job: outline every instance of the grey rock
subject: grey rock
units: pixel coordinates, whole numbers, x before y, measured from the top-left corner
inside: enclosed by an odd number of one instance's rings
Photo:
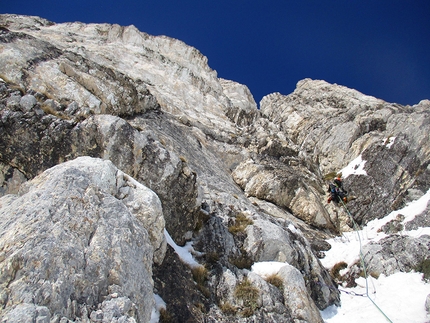
[[[45,113],[42,109],[36,106],[34,109],[34,110],[36,114],[36,115],[40,117],[44,115]]]
[[[206,224],[201,231],[198,239],[196,245],[199,249],[207,254],[212,254],[220,256],[218,257],[234,258],[239,256],[240,254],[239,248],[237,247],[233,237],[228,231],[228,227],[226,227],[220,218],[216,217],[212,217],[208,219]]]
[[[0,80],[0,93],[2,96],[6,94],[7,94],[7,89],[6,85],[2,82]]]
[[[73,115],[78,111],[79,107],[77,103],[75,102],[73,102],[69,104],[65,110],[65,112],[69,115]]]
[[[366,223],[374,218],[383,216],[393,209],[399,209],[405,202],[406,191],[414,185],[423,191],[428,190],[428,174],[427,163],[430,149],[426,135],[429,129],[428,115],[425,104],[419,104],[413,107],[390,104],[345,87],[321,81],[306,79],[298,83],[295,91],[287,96],[276,93],[264,97],[260,105],[263,116],[279,125],[279,129],[296,145],[300,146],[300,161],[311,170],[317,165],[316,173],[320,174],[320,186],[326,185],[321,179],[324,175],[334,172],[338,172],[357,156],[361,154],[366,163],[364,169],[369,176],[350,176],[344,183],[357,198],[348,207],[358,223]],[[387,138],[394,138],[392,146],[387,144]],[[333,219],[337,216],[329,210]]]
[[[186,232],[194,229],[196,223],[197,199],[196,174],[187,167],[187,163],[181,160],[178,155],[164,147],[150,131],[138,131],[127,122],[117,116],[101,115],[86,119],[74,132],[72,137],[74,145],[79,145],[79,155],[94,154],[110,160],[118,167],[155,191],[161,200],[167,225],[167,230],[172,233],[172,237],[180,244],[184,243],[183,237]],[[88,150],[89,147],[95,147],[93,151]]]
[[[36,98],[32,95],[27,94],[20,99],[20,105],[24,112],[27,112],[33,109],[33,108],[37,103],[37,102]]]
[[[43,104],[46,108],[52,111],[61,111],[61,105],[59,103],[52,99],[48,99],[44,101]]]
[[[294,318],[290,314],[289,304],[284,300],[282,290],[266,282],[263,278],[252,272],[247,272],[246,275],[241,274],[237,275],[229,270],[225,269],[219,282],[216,287],[217,295],[220,301],[221,307],[225,308],[229,306],[239,313],[247,313],[248,321],[286,322],[294,322]],[[223,317],[223,315],[212,310],[207,317],[210,322],[222,321],[220,322],[240,322],[241,318],[236,318],[230,314],[228,317]],[[240,291],[240,285],[244,283],[249,290],[249,298]]]
[[[0,197],[7,194],[14,194],[18,193],[19,187],[20,189],[21,184],[27,181],[27,179],[22,172],[17,169],[0,163],[0,184],[1,182],[0,191]]]
[[[101,310],[93,311],[90,316],[92,322],[113,322],[132,323],[137,322],[136,317],[136,306],[132,303],[130,299],[126,297],[121,297],[117,298],[113,298],[105,301],[101,304]]]
[[[13,309],[6,313],[2,318],[1,322],[8,323],[29,322],[46,323],[50,323],[51,314],[48,308],[44,306],[38,306],[34,304],[28,303],[22,303],[13,307]]]
[[[363,255],[369,274],[378,276],[381,274],[387,275],[387,276],[397,272],[409,272],[417,268],[417,267],[421,262],[430,257],[430,236],[426,235],[416,238],[405,236],[392,235],[387,237],[376,243],[371,243],[363,247]]]
[[[254,220],[252,225],[247,227],[247,237],[245,241],[244,248],[250,253],[251,253],[256,261],[271,261],[286,262],[292,264],[297,264],[299,256],[297,251],[292,242],[293,238],[280,226],[268,221]]]
[[[247,87],[238,83],[224,79],[220,79],[221,84],[223,88],[223,92],[230,100],[232,104],[228,109],[226,115],[236,124],[241,127],[246,126],[252,125],[258,117],[258,113],[257,106],[251,93]]]
[[[3,300],[4,313],[10,316],[17,311],[14,304],[30,302],[48,308],[50,313],[57,313],[72,320],[80,316],[78,306],[97,307],[101,299],[108,295],[110,286],[115,285],[123,297],[130,298],[136,305],[136,315],[142,323],[148,321],[153,304],[152,289],[152,267],[154,251],[160,252],[165,245],[163,232],[164,224],[160,203],[154,193],[114,167],[111,162],[87,157],[82,157],[47,170],[39,176],[22,186],[19,195],[7,195],[0,200],[0,219],[2,255],[0,283],[6,294]],[[106,315],[111,315],[109,304],[122,304],[124,315],[130,310],[129,301],[119,298],[106,305]],[[133,192],[126,200],[119,200],[115,197],[122,186],[129,186]]]
[[[6,104],[6,105],[9,109],[13,110],[19,107],[20,107],[20,102],[22,97],[19,95],[13,95],[9,97],[8,98]]]
[[[183,235],[194,228],[196,224],[197,197],[196,176],[176,154],[164,148],[149,130],[141,133],[124,120],[117,117],[106,115],[95,116],[88,119],[77,126],[74,121],[54,115],[37,114],[30,118],[23,118],[7,110],[2,110],[2,117],[7,122],[2,125],[3,137],[2,144],[2,158],[12,164],[27,178],[31,178],[46,169],[53,166],[62,161],[85,155],[107,158],[113,161],[115,165],[151,188],[162,198],[163,210],[168,221],[168,229],[178,242],[183,242]],[[7,192],[6,182],[1,191]],[[183,195],[178,195],[176,191],[181,191]],[[21,125],[26,124],[25,132]],[[184,223],[184,217],[190,220]]]
[[[259,163],[249,160],[238,165],[232,174],[233,178],[237,184],[241,186],[247,195],[271,202],[281,207],[289,209],[297,217],[316,227],[327,228],[336,231],[336,226],[325,209],[321,202],[321,189],[315,185],[317,181],[310,178],[308,184],[302,180],[303,173],[307,172],[304,168],[288,166],[275,160],[271,160]]]
[[[278,275],[284,280],[284,288],[283,292],[285,301],[288,305],[292,312],[292,316],[295,320],[307,322],[323,322],[320,312],[312,300],[308,296],[307,291],[303,277],[297,269],[290,265],[286,265],[280,269]]]
[[[404,219],[404,216],[400,214],[396,217],[396,219],[390,221],[384,225],[382,226],[380,230],[387,234],[395,234],[404,230],[404,224],[402,223]]]

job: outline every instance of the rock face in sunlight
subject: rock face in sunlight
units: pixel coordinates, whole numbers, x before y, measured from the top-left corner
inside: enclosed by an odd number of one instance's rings
[[[351,228],[352,224],[343,208],[327,202],[327,183],[341,170],[345,178],[344,185],[354,199],[347,205],[359,225],[382,217],[424,194],[430,188],[430,101],[424,100],[412,107],[388,103],[341,86],[311,79],[299,81],[296,90],[288,96],[273,92],[262,99],[259,110],[246,85],[219,78],[200,52],[178,40],[145,34],[132,26],[72,23],[56,24],[38,17],[0,15],[0,295],[2,322],[36,321],[49,322],[149,322],[156,309],[153,294],[157,294],[166,302],[166,310],[158,313],[165,322],[323,322],[319,311],[341,302],[335,280],[319,260],[330,247],[325,240]],[[387,274],[398,271],[409,271],[429,257],[428,242],[396,235],[396,222],[381,229],[389,236],[377,244],[369,245],[366,254],[375,272]],[[179,246],[186,245],[201,266],[186,265],[165,243],[164,228]],[[261,277],[249,269],[255,262],[280,261],[286,265],[274,277]],[[428,225],[427,216],[421,215],[407,224],[414,230]],[[393,253],[398,261],[388,267]]]
[[[299,159],[318,179],[334,172],[338,172],[360,155],[365,163],[364,169],[368,176],[354,175],[347,178],[344,185],[360,197],[351,203],[349,207],[357,222],[364,224],[373,219],[383,217],[393,209],[397,209],[404,204],[410,188],[416,188],[423,192],[427,192],[429,181],[428,163],[430,152],[430,142],[428,138],[430,101],[424,100],[412,107],[389,103],[364,95],[357,91],[340,86],[307,79],[299,82],[295,91],[287,96],[276,93],[264,97],[261,103],[262,115],[278,125],[281,133],[291,142],[290,146],[299,151]],[[306,181],[301,183],[285,197],[288,207],[293,210],[298,209],[296,213],[305,220],[310,211],[317,208],[313,198],[316,189]],[[262,181],[252,181],[256,190]],[[280,186],[271,181],[270,186]]]

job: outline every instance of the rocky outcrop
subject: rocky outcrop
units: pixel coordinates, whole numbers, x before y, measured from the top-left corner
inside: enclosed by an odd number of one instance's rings
[[[153,258],[163,258],[166,246],[163,235],[164,223],[160,201],[153,192],[116,168],[110,161],[83,157],[52,168],[22,186],[18,195],[6,195],[0,199],[1,292],[2,314],[5,322],[21,319],[59,321],[64,317],[72,320],[91,317],[107,318],[105,309],[114,303],[122,303],[122,312],[118,318],[148,321],[153,307],[152,268]]]
[[[423,192],[427,191],[429,174],[428,163],[430,149],[427,134],[429,130],[428,117],[429,102],[425,99],[413,107],[387,103],[341,86],[325,82],[306,79],[298,83],[295,91],[287,96],[276,93],[265,96],[260,104],[262,115],[278,125],[279,129],[289,139],[284,143],[299,152],[299,160],[317,176],[320,187],[325,185],[323,179],[334,173],[339,172],[357,157],[361,156],[366,175],[356,175],[346,178],[345,185],[357,198],[348,206],[358,223],[366,223],[374,218],[382,217],[393,209],[397,209],[405,203],[408,189],[413,188]],[[303,189],[297,190],[287,200],[292,201],[286,206],[293,210],[295,203],[303,210],[295,212],[302,218],[315,218],[315,214],[322,214],[321,210],[314,212],[315,207],[318,203],[310,203],[304,208],[306,202],[299,196]],[[331,212],[329,223],[339,221],[338,216]],[[308,190],[306,196],[311,197],[316,192]],[[280,179],[278,185],[288,181]]]
[[[195,225],[197,191],[195,185],[195,175],[177,155],[165,149],[161,143],[148,131],[138,131],[122,118],[109,115],[96,115],[80,122],[67,113],[68,107],[62,114],[58,113],[50,114],[50,110],[42,110],[47,101],[56,106],[56,101],[42,97],[38,101],[34,95],[28,94],[21,97],[21,92],[4,86],[4,104],[1,113],[3,125],[0,130],[3,139],[0,145],[2,161],[9,166],[4,166],[3,191],[14,193],[19,184],[27,179],[32,178],[44,170],[64,161],[80,156],[92,156],[111,160],[115,165],[154,190],[161,197],[165,216],[169,220],[168,228],[180,242],[186,231],[192,230]],[[181,199],[176,195],[176,191],[182,191]],[[184,217],[190,217],[189,221],[182,221]],[[26,106],[20,102],[31,102]],[[69,105],[77,106],[75,102]],[[181,217],[176,216],[181,211]],[[15,105],[10,102],[20,103]]]
[[[0,15],[0,196],[0,240],[2,248],[1,314],[6,322],[20,320],[97,322],[101,321],[148,322],[153,308],[153,293],[160,295],[166,303],[165,319],[174,322],[322,322],[318,311],[339,302],[339,293],[333,280],[319,260],[330,247],[324,240],[351,227],[344,210],[326,202],[326,182],[337,172],[345,172],[345,188],[357,198],[347,205],[359,225],[381,217],[429,189],[429,101],[425,100],[412,107],[391,104],[335,84],[307,79],[299,82],[291,95],[270,94],[261,101],[259,111],[248,88],[235,82],[218,78],[199,51],[177,40],[162,36],[155,37],[139,31],[133,26],[76,23],[56,24],[37,17]],[[424,245],[421,240],[398,236],[369,247],[368,261],[383,262],[394,256],[397,260],[396,270],[408,270],[424,253],[410,259],[389,247],[400,240],[420,251]],[[277,273],[282,284],[277,286],[250,270],[253,264],[261,261],[284,262],[286,267]],[[165,228],[177,244],[189,246],[200,265],[195,268],[182,262],[176,253],[166,247],[162,233]],[[413,227],[428,226],[423,215],[403,225]],[[394,235],[397,224],[393,222],[382,230]]]
[[[154,100],[146,96],[146,87],[166,112],[179,116],[185,115],[188,119],[215,129],[223,129],[227,132],[233,131],[224,112],[231,104],[225,94],[216,73],[208,67],[206,58],[200,52],[178,40],[162,36],[155,37],[139,31],[133,26],[123,27],[118,25],[69,23],[65,24],[54,24],[37,18],[38,28],[28,27],[33,25],[34,17],[3,15],[0,22],[5,28],[2,32],[12,50],[2,54],[1,76],[6,80],[57,98],[69,98],[77,102],[79,106],[86,107],[95,113],[106,113],[104,106],[122,110],[126,99],[132,105],[138,102],[149,103],[148,108],[153,107]],[[20,36],[26,38],[31,46],[22,47],[19,43]],[[124,82],[113,81],[117,75],[124,75]],[[138,112],[133,108],[132,113]],[[28,69],[29,62],[32,68]],[[120,83],[126,87],[121,88]]]
[[[373,275],[378,276],[382,274],[387,276],[397,272],[408,272],[418,269],[423,261],[430,258],[430,236],[426,235],[423,235],[418,238],[414,238],[406,236],[392,235],[376,243],[372,243],[363,247],[363,256],[369,272]]]
[[[252,125],[255,122],[259,115],[257,108],[257,106],[251,93],[247,87],[232,81],[221,79],[220,80],[223,91],[229,99],[231,101],[232,105],[228,107],[226,114],[230,119],[234,123],[240,127]]]
[[[237,184],[241,186],[244,191],[247,195],[271,202],[288,210],[299,218],[316,227],[327,228],[336,232],[337,227],[326,210],[323,204],[325,201],[320,198],[324,193],[320,180],[305,168],[299,165],[288,165],[272,158],[267,158],[257,163],[253,160],[247,160],[236,167],[232,174],[233,178]],[[308,177],[305,181],[304,176]]]

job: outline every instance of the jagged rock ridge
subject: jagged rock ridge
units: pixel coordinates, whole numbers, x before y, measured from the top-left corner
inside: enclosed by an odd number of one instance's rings
[[[0,167],[2,183],[0,205],[1,314],[4,322],[27,319],[49,322],[71,321],[94,322],[101,321],[148,322],[154,305],[152,293],[159,294],[167,304],[166,314],[172,322],[323,322],[318,310],[339,302],[339,293],[333,280],[318,259],[328,247],[324,239],[350,227],[343,210],[325,203],[326,175],[340,170],[361,154],[367,175],[350,175],[344,185],[358,197],[349,205],[358,223],[365,223],[403,205],[410,197],[424,194],[429,188],[429,101],[425,100],[412,107],[387,103],[344,87],[307,79],[299,82],[295,91],[287,96],[275,92],[262,99],[260,111],[246,86],[218,78],[201,53],[178,40],[147,35],[130,26],[73,23],[56,24],[37,17],[0,15],[0,96],[1,120]],[[208,271],[195,283],[190,269],[166,245],[162,232],[165,227],[179,245],[192,240],[196,258]],[[285,287],[279,289],[249,270],[253,262],[276,261],[287,263],[277,275]],[[256,293],[253,299],[240,298],[238,289],[245,285]],[[48,267],[48,259],[39,264],[35,258],[52,259],[53,268]],[[419,255],[428,259],[428,250]]]

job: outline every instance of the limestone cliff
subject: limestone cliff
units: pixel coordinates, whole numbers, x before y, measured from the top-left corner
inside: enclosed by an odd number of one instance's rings
[[[291,95],[269,94],[261,101],[259,110],[248,88],[232,81],[220,79],[200,52],[178,40],[145,34],[132,26],[72,23],[56,24],[37,17],[0,15],[0,197],[0,298],[2,322],[148,322],[155,307],[153,294],[159,294],[167,305],[162,319],[177,322],[322,322],[319,310],[340,302],[335,282],[319,259],[330,246],[323,240],[350,228],[351,224],[342,209],[326,203],[326,180],[347,166],[363,170],[347,177],[344,184],[355,198],[349,205],[357,223],[363,224],[401,206],[413,196],[423,195],[430,187],[429,151],[430,102],[425,100],[412,107],[388,103],[341,86],[308,79],[299,82]],[[178,245],[192,242],[194,257],[202,266],[196,268],[185,263],[165,244],[164,228]],[[252,264],[264,261],[285,262],[277,275],[278,284],[250,271]],[[420,248],[420,260],[430,257],[428,249]],[[410,265],[389,270],[411,270]],[[381,243],[376,249],[386,248],[389,243]]]

